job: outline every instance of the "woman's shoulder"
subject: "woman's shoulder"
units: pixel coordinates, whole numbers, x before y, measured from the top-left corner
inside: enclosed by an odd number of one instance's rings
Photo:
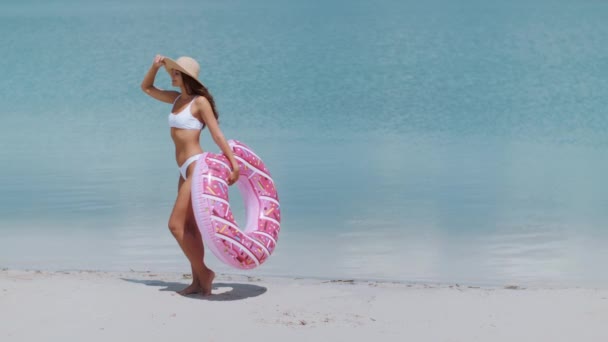
[[[202,95],[198,95],[194,100],[195,103],[203,105],[209,104],[209,102],[206,97]]]
[[[212,108],[211,107],[211,106],[208,100],[208,99],[201,95],[198,95],[194,100],[194,104],[198,107],[202,109]]]

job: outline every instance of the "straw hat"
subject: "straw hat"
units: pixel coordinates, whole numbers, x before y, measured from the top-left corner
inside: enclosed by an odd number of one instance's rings
[[[167,57],[164,58],[164,65],[167,72],[171,75],[172,70],[177,70],[191,77],[200,84],[202,85],[202,82],[198,78],[200,67],[197,61],[190,57],[184,56],[177,58],[177,60],[173,60]]]

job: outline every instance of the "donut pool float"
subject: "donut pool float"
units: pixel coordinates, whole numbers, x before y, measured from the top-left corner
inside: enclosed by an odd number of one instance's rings
[[[244,199],[246,214],[246,223],[242,230],[236,222],[230,207],[227,181],[231,171],[229,160],[224,155],[205,152],[199,158],[192,176],[191,193],[194,215],[204,241],[217,258],[229,265],[241,269],[251,269],[263,264],[273,252],[277,244],[281,220],[279,200],[273,179],[262,160],[247,145],[235,140],[228,141],[240,168],[240,176],[236,184]]]

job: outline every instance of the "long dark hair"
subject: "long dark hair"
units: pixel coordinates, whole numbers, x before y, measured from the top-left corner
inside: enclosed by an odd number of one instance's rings
[[[210,104],[212,108],[215,117],[219,124],[219,115],[216,109],[215,102],[212,95],[206,87],[201,83],[200,83],[185,73],[181,73],[183,82],[188,93],[190,95],[194,94],[202,96],[206,98]],[[203,129],[205,128],[206,124],[203,122]]]

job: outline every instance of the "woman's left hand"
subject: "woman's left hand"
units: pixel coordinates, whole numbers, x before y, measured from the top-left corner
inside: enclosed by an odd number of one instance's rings
[[[238,167],[237,168],[233,168],[228,178],[228,184],[231,185],[235,183],[238,180],[240,171]]]

